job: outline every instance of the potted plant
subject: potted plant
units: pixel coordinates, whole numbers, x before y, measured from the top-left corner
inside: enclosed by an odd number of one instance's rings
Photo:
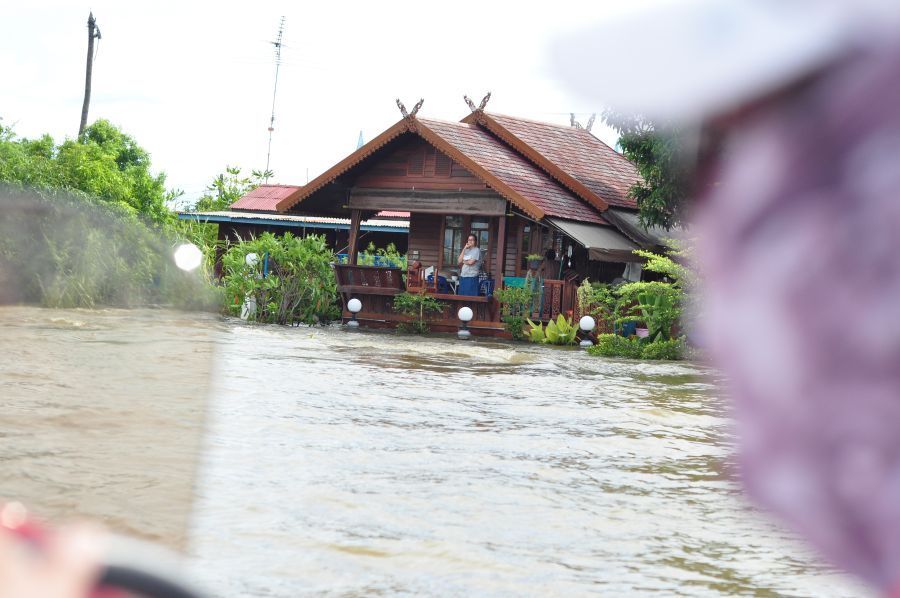
[[[528,254],[526,257],[527,262],[530,269],[537,270],[540,266],[543,260],[543,256],[539,254]]]

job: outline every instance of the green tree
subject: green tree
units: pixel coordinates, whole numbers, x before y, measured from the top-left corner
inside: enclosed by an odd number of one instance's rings
[[[106,120],[100,119],[86,129],[82,141],[69,139],[57,145],[51,136],[45,135],[37,139],[17,138],[11,129],[0,127],[0,181],[41,188],[77,191],[115,205],[155,225],[164,226],[173,223],[174,215],[167,207],[167,202],[179,195],[180,191],[167,191],[165,187],[165,174],[151,172],[150,156],[134,139]]]
[[[250,176],[241,176],[241,168],[230,166],[226,166],[225,172],[218,174],[207,187],[205,193],[197,201],[191,209],[198,211],[208,211],[225,210],[242,196],[257,188],[265,180],[273,175],[272,171],[266,171],[252,170]]]
[[[644,181],[631,187],[629,194],[637,203],[640,213],[640,221],[644,227],[659,226],[669,230],[684,223],[689,192],[690,174],[683,158],[682,146],[683,134],[679,129],[659,125],[639,116],[621,114],[608,111],[603,114],[604,121],[619,133],[619,144],[625,157],[635,164]]]

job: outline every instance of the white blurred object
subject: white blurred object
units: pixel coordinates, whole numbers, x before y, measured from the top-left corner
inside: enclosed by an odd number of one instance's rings
[[[203,256],[201,251],[197,246],[192,243],[186,243],[178,246],[174,253],[174,258],[177,268],[187,271],[192,271],[199,267],[202,261]]]
[[[246,320],[252,316],[256,315],[257,306],[256,299],[249,293],[245,296],[245,300],[242,305],[241,310],[241,314],[240,316],[242,320]]]
[[[248,253],[245,257],[245,262],[248,266],[253,267],[259,262],[259,256],[255,253]]]
[[[560,39],[553,50],[552,68],[571,90],[592,102],[599,101],[616,111],[641,114],[654,119],[675,119],[690,123],[712,114],[720,114],[779,89],[822,66],[854,47],[882,41],[887,35],[895,35],[900,23],[900,3],[895,1],[865,0],[854,2],[839,0],[686,0],[668,2],[608,20]]]

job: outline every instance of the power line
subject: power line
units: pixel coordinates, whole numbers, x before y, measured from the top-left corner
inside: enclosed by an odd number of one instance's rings
[[[271,42],[275,47],[275,65],[276,65],[270,125],[268,129],[269,135],[267,158],[265,171],[266,175],[265,180],[267,183],[269,170],[271,151],[272,135],[274,130],[275,110],[275,105],[277,90],[278,78],[281,62],[281,56],[283,33],[285,18],[283,15],[280,21],[278,33],[276,41]]]

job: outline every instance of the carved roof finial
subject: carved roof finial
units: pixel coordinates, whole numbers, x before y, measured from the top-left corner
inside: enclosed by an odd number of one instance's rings
[[[483,111],[491,97],[491,92],[488,92],[483,98],[477,107],[472,100],[466,95],[463,96],[463,98],[469,107],[471,112]]]
[[[574,113],[570,113],[570,126],[575,128],[577,129],[581,129],[583,128],[581,124],[575,119],[575,115]]]
[[[403,117],[407,119],[414,118],[419,110],[422,106],[424,102],[424,98],[420,99],[414,106],[411,112],[408,112],[404,104],[399,99],[396,99],[396,103]]]
[[[404,104],[401,102],[399,98],[396,98],[396,103],[401,113],[404,118],[409,118],[409,114],[406,109]]]
[[[595,121],[596,115],[596,113],[592,113],[589,119],[585,128],[588,132],[590,132]]]

